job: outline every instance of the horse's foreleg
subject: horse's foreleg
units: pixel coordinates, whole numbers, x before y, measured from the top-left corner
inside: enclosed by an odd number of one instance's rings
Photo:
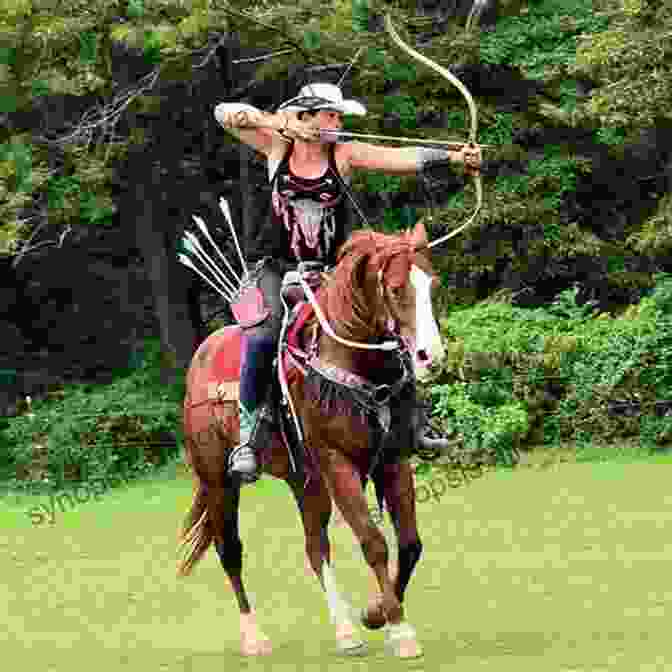
[[[418,533],[415,503],[415,491],[412,468],[408,462],[404,462],[397,465],[390,465],[390,487],[386,489],[385,500],[386,507],[390,513],[398,543],[398,570],[395,579],[395,591],[399,600],[403,602],[405,592],[416,565],[422,553],[423,547]]]
[[[241,651],[245,655],[263,655],[271,652],[271,643],[258,626],[255,613],[252,609],[247,596],[242,578],[242,543],[239,535],[238,520],[239,498],[240,493],[239,486],[232,484],[226,489],[220,487],[208,489],[208,511],[215,513],[214,527],[215,547],[221,563],[228,577],[237,599],[240,612]]]
[[[400,464],[385,465],[383,481],[385,506],[391,517],[398,543],[398,561],[394,575],[394,587],[397,598],[403,603],[405,591],[422,552],[422,544],[418,534],[415,504],[415,495],[412,470],[408,461]],[[382,610],[380,594],[372,598],[362,617],[363,624],[371,630],[384,626],[386,620]]]
[[[352,464],[346,457],[334,452],[331,456],[331,462],[328,470],[330,487],[335,500],[345,519],[359,540],[365,558],[375,575],[381,592],[381,608],[388,624],[388,643],[392,645],[395,654],[402,657],[417,656],[416,650],[406,644],[414,639],[414,632],[411,626],[404,622],[403,608],[396,594],[395,588],[389,573],[388,564],[389,552],[385,537],[375,524],[370,515],[368,505],[359,475]]]
[[[332,510],[331,500],[328,491],[320,478],[312,478],[304,490],[301,484],[289,482],[301,514],[304,527],[307,558],[325,593],[332,623],[336,628],[337,645],[341,652],[350,654],[363,652],[365,647],[364,643],[359,636],[351,617],[352,608],[342,596],[337,586],[331,565],[328,526]]]

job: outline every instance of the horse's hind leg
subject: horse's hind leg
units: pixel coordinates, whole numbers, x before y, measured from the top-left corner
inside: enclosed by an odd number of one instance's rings
[[[306,556],[325,593],[332,623],[336,628],[336,638],[339,651],[348,654],[359,654],[365,652],[365,644],[361,639],[351,618],[352,608],[341,595],[337,586],[331,564],[328,526],[332,510],[331,500],[327,488],[319,476],[310,480],[304,491],[302,483],[288,482],[296,500],[303,522],[306,544]]]
[[[242,579],[242,543],[239,535],[238,518],[240,487],[228,481],[227,488],[217,487],[208,489],[208,513],[214,512],[213,528],[216,551],[237,598],[240,614],[241,652],[245,655],[263,655],[271,652],[271,642],[260,629],[256,621],[256,617],[249,602]]]

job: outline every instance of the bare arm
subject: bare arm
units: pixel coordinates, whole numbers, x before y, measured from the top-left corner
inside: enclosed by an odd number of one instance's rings
[[[277,132],[286,128],[289,121],[289,114],[285,112],[270,113],[259,110],[248,104],[223,102],[217,105],[214,111],[214,115],[217,121],[228,133],[267,156],[281,146],[286,146],[286,141]]]
[[[463,153],[449,150],[432,150],[422,147],[407,147],[401,148],[387,147],[357,142],[348,143],[349,147],[348,161],[350,168],[377,171],[393,175],[413,175],[419,172],[428,157],[448,159],[452,162],[458,163],[463,162]]]

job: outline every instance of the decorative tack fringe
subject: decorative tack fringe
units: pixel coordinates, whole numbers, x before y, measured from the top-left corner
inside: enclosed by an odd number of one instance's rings
[[[309,370],[306,376],[304,388],[306,397],[328,415],[341,415],[360,418],[363,423],[367,423],[367,410],[358,399],[356,391],[346,386],[326,378],[313,370]]]

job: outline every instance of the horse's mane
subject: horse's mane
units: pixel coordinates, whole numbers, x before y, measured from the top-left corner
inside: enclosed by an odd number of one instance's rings
[[[320,303],[330,322],[349,338],[363,338],[375,334],[383,307],[378,292],[378,272],[382,271],[384,284],[391,287],[399,287],[406,284],[415,253],[409,233],[391,235],[367,230],[355,231],[339,250],[336,266],[324,288]]]

